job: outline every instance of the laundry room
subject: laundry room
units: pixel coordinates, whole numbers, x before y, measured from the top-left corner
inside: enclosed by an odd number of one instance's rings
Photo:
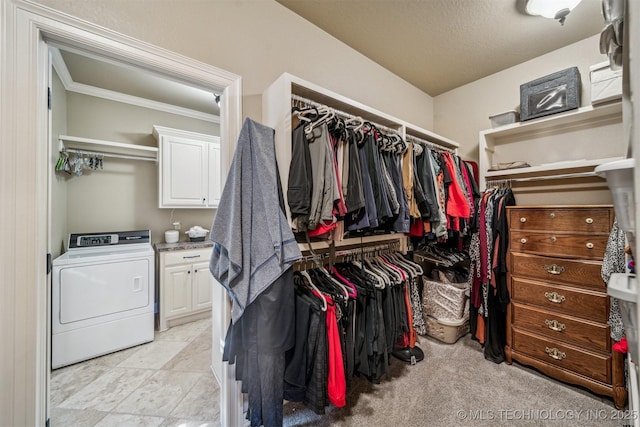
[[[91,0],[0,0],[0,132],[5,160],[0,172],[0,289],[0,361],[0,426],[127,426],[190,427],[293,426],[640,425],[637,357],[637,296],[633,247],[640,245],[638,200],[640,133],[635,94],[640,84],[640,5],[634,0],[552,0],[553,11],[536,9],[540,0]],[[621,170],[625,177],[617,193],[613,178]]]
[[[76,48],[49,45],[51,64],[51,129],[50,208],[52,252],[51,312],[51,401],[66,408],[100,407],[100,402],[113,400],[115,392],[123,397],[148,378],[134,373],[130,369],[143,367],[162,384],[156,393],[171,397],[170,388],[187,380],[201,384],[199,393],[215,394],[218,387],[211,376],[211,312],[213,284],[208,268],[210,244],[203,241],[214,218],[217,188],[204,195],[200,193],[202,184],[219,183],[220,88],[206,90]],[[210,405],[183,405],[182,415],[186,418],[215,416],[219,404],[213,400]],[[113,379],[129,377],[124,392],[101,387],[98,381],[85,389],[98,373]],[[184,299],[192,294],[182,287],[192,272],[194,279],[194,303],[185,314]],[[178,253],[191,261],[185,270],[171,261],[165,275],[165,260]],[[209,182],[194,182],[186,178],[198,173],[213,177]],[[183,243],[193,251],[157,252],[158,247],[174,249]],[[142,407],[132,392],[127,404]],[[65,424],[65,420],[53,417],[54,424]],[[162,400],[162,406],[181,411]],[[191,391],[197,400],[199,387]],[[140,386],[140,393],[150,391]]]
[[[153,133],[154,125],[219,137],[219,108],[215,101],[215,94],[160,77],[136,68],[124,66],[76,49],[52,47],[53,76],[51,117],[52,129],[52,156],[54,166],[60,158],[75,160],[75,165],[51,170],[52,257],[60,255],[70,233],[91,233],[150,229],[153,243],[163,242],[165,230],[175,229],[173,223],[179,223],[180,241],[189,240],[185,233],[193,226],[210,227],[216,210],[209,208],[185,209],[159,208],[159,168],[157,155],[152,156],[154,160],[131,154],[116,144],[129,144],[144,147],[157,148],[159,144]],[[60,135],[80,138],[80,143],[60,141]],[[82,139],[101,141],[105,144],[82,142]],[[108,145],[114,141],[115,148]]]

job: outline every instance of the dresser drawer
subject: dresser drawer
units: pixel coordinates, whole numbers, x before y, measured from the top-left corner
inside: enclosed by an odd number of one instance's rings
[[[607,324],[594,322],[533,307],[514,303],[512,309],[513,325],[548,337],[552,339],[582,346],[587,348],[604,352],[609,351],[610,345],[610,330]]]
[[[593,287],[604,290],[605,284],[601,277],[601,262],[593,261],[583,261],[541,256],[512,252],[511,255],[511,274],[515,276],[524,277],[546,281],[552,281],[556,283],[567,283],[582,287]]]
[[[612,218],[611,208],[565,208],[509,209],[509,224],[510,230],[524,230],[555,231],[577,232],[600,233],[609,233]]]
[[[550,310],[585,318],[599,322],[607,323],[609,314],[609,300],[607,295],[601,292],[537,282],[520,278],[512,277],[511,297],[512,301],[534,305]]]
[[[605,252],[608,239],[608,235],[602,234],[581,234],[583,235],[536,232],[524,232],[512,231],[510,235],[510,240],[512,243],[512,250],[518,252],[535,253],[552,256],[557,256],[569,258],[576,258],[602,260]]]
[[[209,248],[195,249],[178,250],[165,252],[161,252],[161,256],[163,257],[164,265],[185,264],[189,264],[195,262],[209,261],[213,249],[210,246]]]
[[[611,384],[611,356],[585,350],[573,345],[563,343],[516,328],[513,328],[513,347],[514,351],[519,352],[547,363],[582,375],[600,382]]]

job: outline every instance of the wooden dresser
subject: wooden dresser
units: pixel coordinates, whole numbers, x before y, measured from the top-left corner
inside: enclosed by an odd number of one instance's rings
[[[624,408],[627,396],[624,379],[624,356],[611,350],[610,328],[607,324],[609,313],[609,298],[606,292],[606,286],[601,277],[601,266],[614,216],[613,208],[609,206],[507,206],[510,236],[508,260],[508,285],[511,298],[507,313],[507,344],[505,348],[507,364],[514,360],[533,367],[558,380],[586,387],[595,393],[612,397],[617,408]]]

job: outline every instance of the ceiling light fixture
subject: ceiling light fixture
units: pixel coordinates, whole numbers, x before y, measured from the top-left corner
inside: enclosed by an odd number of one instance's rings
[[[525,8],[526,12],[530,15],[541,16],[552,19],[557,19],[563,26],[567,15],[579,4],[581,0],[527,0]]]

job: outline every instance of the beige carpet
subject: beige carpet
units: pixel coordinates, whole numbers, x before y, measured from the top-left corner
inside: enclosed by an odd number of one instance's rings
[[[632,421],[619,419],[625,413],[616,410],[611,399],[595,395],[584,389],[558,382],[522,365],[495,364],[484,359],[480,345],[467,335],[451,346],[429,338],[421,338],[420,346],[425,353],[425,360],[411,367],[394,358],[391,367],[391,378],[375,385],[357,377],[348,391],[346,408],[329,407],[325,416],[316,415],[301,404],[289,402],[285,404],[285,426],[395,426],[399,427],[416,426],[548,426],[616,426],[631,425]]]

